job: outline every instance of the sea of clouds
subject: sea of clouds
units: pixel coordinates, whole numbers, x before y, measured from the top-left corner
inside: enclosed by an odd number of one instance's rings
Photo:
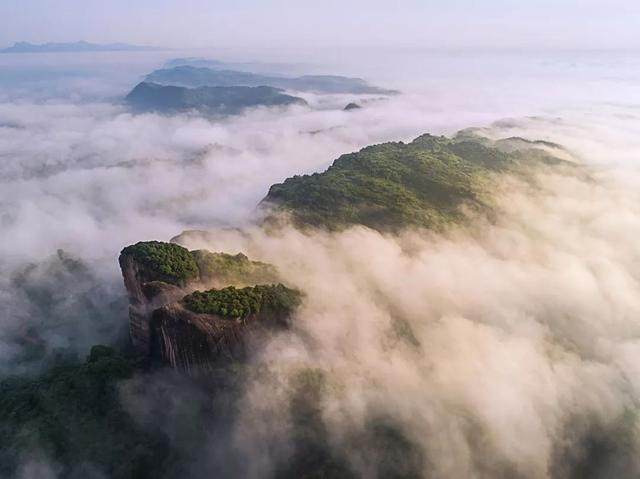
[[[167,240],[185,230],[208,230],[209,234],[180,236],[187,247],[246,254],[278,265],[287,280],[307,293],[292,330],[275,336],[255,354],[256,375],[247,381],[241,416],[225,437],[236,452],[252,458],[242,468],[243,477],[267,477],[292,450],[290,403],[300,371],[315,371],[323,378],[317,407],[330,444],[363,477],[375,477],[379,464],[370,458],[365,438],[372,422],[383,421],[398,429],[416,452],[415,466],[425,478],[477,477],[565,478],[587,469],[591,477],[635,477],[640,472],[637,410],[640,391],[640,247],[637,241],[640,230],[640,105],[633,102],[639,71],[631,59],[608,61],[606,55],[543,57],[402,54],[392,68],[369,61],[361,69],[405,93],[388,99],[371,98],[359,112],[341,112],[352,96],[307,97],[316,108],[260,109],[216,123],[194,115],[134,115],[114,99],[116,83],[77,97],[61,94],[59,85],[48,95],[31,96],[14,88],[0,104],[0,299],[0,359],[8,366],[21,357],[25,337],[36,332],[46,339],[47,351],[70,348],[84,355],[91,344],[114,341],[126,326],[126,302],[116,257],[123,246],[141,240]],[[271,236],[253,225],[257,205],[272,184],[292,175],[324,170],[337,156],[376,142],[408,140],[425,132],[449,135],[473,125],[492,138],[518,136],[561,143],[585,168],[580,176],[546,170],[532,186],[509,178],[496,185],[498,219],[475,218],[443,235],[411,230],[391,237],[358,226],[339,234],[305,234],[289,228]],[[139,412],[139,402],[124,396],[126,405]]]

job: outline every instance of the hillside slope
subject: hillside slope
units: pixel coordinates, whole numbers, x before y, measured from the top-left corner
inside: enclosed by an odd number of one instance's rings
[[[325,172],[287,178],[283,183],[272,185],[261,205],[268,210],[267,221],[275,220],[280,214],[288,215],[296,226],[317,227],[338,230],[353,224],[359,224],[383,231],[393,231],[409,226],[439,228],[464,217],[462,206],[478,211],[489,210],[497,174],[523,172],[530,167],[563,162],[550,153],[536,147],[536,143],[525,143],[518,149],[511,142],[508,149],[466,133],[450,139],[442,136],[422,135],[409,143],[395,142],[369,146],[357,152],[342,155]]]

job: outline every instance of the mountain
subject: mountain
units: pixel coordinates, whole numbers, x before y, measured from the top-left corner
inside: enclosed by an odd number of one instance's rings
[[[352,102],[346,105],[343,110],[346,111],[350,111],[357,110],[363,108],[358,103]]]
[[[372,86],[362,79],[331,75],[308,75],[297,77],[290,77],[268,76],[242,71],[218,69],[188,65],[181,65],[171,68],[167,68],[154,71],[146,77],[146,81],[166,85],[175,85],[187,87],[218,86],[266,86],[304,92],[328,93],[337,94],[393,94],[398,92]]]
[[[281,284],[277,270],[269,264],[251,261],[243,254],[231,255],[203,250],[190,251],[177,244],[152,241],[136,243],[123,249],[119,261],[130,303],[129,314],[130,335],[134,348],[145,357],[190,374],[214,370],[222,358],[235,359],[242,358],[248,341],[259,328],[286,326],[287,319],[300,301],[300,293]]]
[[[531,142],[510,142],[494,144],[467,131],[451,139],[442,136],[422,135],[410,143],[394,142],[366,147],[358,152],[342,155],[325,172],[288,178],[283,183],[273,185],[261,204],[267,211],[266,222],[277,222],[279,217],[285,215],[298,227],[316,227],[339,230],[358,223],[382,231],[394,231],[409,226],[439,229],[446,225],[464,219],[462,207],[477,211],[490,211],[495,174],[521,171],[531,166],[558,163],[562,161],[548,151],[550,145]]]
[[[124,99],[135,111],[144,112],[173,113],[193,110],[212,115],[224,115],[237,114],[249,107],[270,106],[307,105],[303,99],[285,94],[279,89],[266,86],[252,87],[241,86],[188,88],[175,86],[164,86],[147,82],[141,82]]]
[[[25,453],[50,460],[58,477],[164,478],[199,477],[198,460],[206,457],[220,477],[250,477],[246,450],[237,447],[234,424],[246,413],[246,377],[269,372],[245,361],[248,352],[258,349],[267,332],[290,327],[290,319],[303,299],[303,293],[284,284],[275,266],[251,260],[246,255],[187,249],[175,243],[147,241],[125,247],[118,258],[129,301],[130,347],[94,346],[85,361],[52,362],[50,369],[38,375],[0,378],[0,477],[23,477]],[[263,204],[270,204],[272,215],[287,213],[297,226],[336,229],[360,223],[384,231],[414,225],[432,227],[463,219],[459,206],[488,209],[500,174],[522,175],[544,166],[570,167],[557,157],[564,153],[558,145],[515,137],[493,142],[467,129],[452,138],[425,134],[408,143],[397,142],[371,146],[340,157],[325,173],[293,177],[271,188]],[[381,458],[370,466],[374,477],[418,477],[428,463],[421,450],[393,421],[377,416],[351,439],[349,448],[338,449],[326,429],[321,405],[330,384],[321,369],[303,368],[284,386],[290,394],[286,411],[292,448],[276,466],[275,478],[357,478],[346,450]],[[36,270],[19,279],[39,296],[51,298],[58,283],[34,290]],[[60,253],[58,260],[84,278],[83,267]]]
[[[129,324],[131,347],[114,348],[102,345],[94,345],[85,361],[67,358],[52,361],[42,374],[0,377],[0,477],[22,477],[15,472],[24,468],[24,452],[34,450],[55,461],[56,477],[167,478],[184,477],[181,467],[190,467],[194,452],[206,444],[217,424],[228,424],[237,412],[235,405],[238,400],[243,356],[249,340],[263,328],[286,327],[288,318],[300,301],[300,292],[280,284],[278,271],[271,265],[251,260],[242,254],[233,255],[202,250],[190,251],[176,244],[151,241],[138,243],[124,248],[119,259],[130,304]],[[175,413],[183,432],[177,444],[168,437],[162,421]],[[142,422],[134,407],[152,403],[158,408]],[[163,365],[173,368],[173,373],[156,374]],[[199,372],[207,372],[207,381],[198,381]],[[224,460],[231,470],[238,465],[229,464],[231,456]],[[176,401],[187,407],[176,411]],[[226,477],[243,477],[238,473]]]
[[[4,49],[0,49],[0,53],[42,53],[65,52],[95,52],[118,51],[151,51],[162,50],[162,48],[133,45],[123,43],[103,44],[95,44],[82,41],[67,43],[56,43],[34,44],[27,42],[17,42],[12,46]]]

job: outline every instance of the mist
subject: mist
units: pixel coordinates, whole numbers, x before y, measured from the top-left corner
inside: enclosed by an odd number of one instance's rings
[[[389,421],[422,453],[418,476],[437,477],[635,477],[639,466],[635,457],[639,432],[634,411],[637,406],[639,277],[636,266],[640,259],[635,239],[639,228],[637,171],[622,179],[614,167],[583,178],[555,173],[542,174],[535,186],[509,181],[501,187],[499,220],[494,223],[480,218],[443,236],[412,230],[397,236],[386,236],[361,227],[337,234],[305,234],[290,229],[275,237],[253,229],[249,235],[225,231],[185,234],[177,239],[187,247],[232,251],[236,248],[278,265],[292,282],[309,294],[291,332],[272,339],[256,360],[264,369],[248,386],[243,410],[248,411],[236,432],[238,444],[250,454],[265,454],[261,444],[279,437],[283,448],[293,438],[282,433],[297,374],[319,370],[325,382],[318,405],[334,451],[349,462],[359,477],[375,477],[380,463],[371,463],[371,452],[363,441],[375,421]],[[578,143],[553,121],[521,120],[507,130],[546,132],[556,140]],[[637,147],[612,143],[611,153],[624,149],[628,154],[637,155]],[[260,477],[271,458],[263,458],[252,477]],[[605,136],[585,126],[591,138]],[[384,462],[384,450],[373,455]],[[500,135],[505,127],[487,130]]]
[[[189,248],[238,253],[275,264],[288,282],[306,294],[290,331],[275,334],[256,348],[237,394],[239,412],[232,420],[215,422],[193,454],[192,477],[206,477],[223,470],[237,477],[275,477],[284,463],[296,460],[296,407],[306,402],[332,457],[360,477],[435,477],[511,478],[636,477],[640,471],[637,414],[639,387],[640,251],[636,239],[640,230],[640,107],[631,100],[638,97],[637,60],[621,53],[617,61],[594,55],[441,54],[404,51],[388,62],[362,54],[349,58],[343,53],[319,58],[311,70],[361,75],[404,92],[388,99],[370,98],[361,112],[342,112],[352,95],[305,95],[312,108],[256,109],[218,122],[195,115],[134,115],[119,101],[143,74],[159,65],[168,53],[142,61],[136,54],[101,60],[133,66],[122,73],[103,75],[101,63],[79,66],[84,80],[63,75],[27,90],[13,84],[0,92],[0,207],[3,241],[0,245],[0,354],[2,374],[31,371],[26,343],[32,330],[39,332],[47,359],[63,351],[83,358],[92,344],[126,341],[127,310],[117,256],[123,246],[143,240],[175,240]],[[532,184],[508,177],[496,186],[496,218],[476,217],[441,234],[412,229],[390,236],[357,226],[340,233],[303,232],[290,228],[268,233],[255,225],[260,213],[256,207],[271,185],[293,175],[324,171],[339,155],[384,141],[408,141],[424,132],[450,135],[465,127],[479,127],[488,138],[524,137],[562,144],[581,171],[543,170]],[[158,426],[177,443],[187,440],[176,429],[192,403],[208,408],[219,399],[167,373],[148,383],[137,377],[122,386],[122,403],[135,419],[149,426],[151,405],[167,412]],[[303,54],[225,52],[236,61],[289,62],[302,70]],[[19,477],[57,476],[55,464],[37,456],[25,462]],[[313,391],[301,393],[301,382]]]

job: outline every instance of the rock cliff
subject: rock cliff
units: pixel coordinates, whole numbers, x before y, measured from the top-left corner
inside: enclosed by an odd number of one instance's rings
[[[239,358],[244,355],[246,345],[253,331],[259,328],[285,325],[288,318],[299,301],[299,293],[282,285],[266,284],[279,282],[278,271],[271,265],[251,260],[242,254],[232,255],[202,250],[190,251],[177,244],[151,241],[128,246],[120,253],[119,262],[129,299],[129,328],[132,344],[140,354],[188,373],[212,369],[219,359]]]
[[[263,330],[285,327],[291,314],[300,301],[300,293],[281,285],[259,285],[238,290],[232,287],[202,292],[194,292],[181,300],[157,309],[153,312],[150,324],[151,335],[150,355],[154,360],[191,374],[206,372],[214,369],[221,360],[234,360],[244,358],[249,344],[256,339],[256,333]]]
[[[187,288],[198,280],[197,267],[187,250],[177,245],[155,242],[147,242],[130,246],[122,250],[119,261],[129,299],[129,328],[131,340],[135,349],[141,353],[148,354],[150,333],[149,322],[153,311],[162,306],[183,297]],[[172,272],[168,266],[171,261],[182,266],[183,270],[176,269]],[[189,260],[193,261],[191,265]]]

